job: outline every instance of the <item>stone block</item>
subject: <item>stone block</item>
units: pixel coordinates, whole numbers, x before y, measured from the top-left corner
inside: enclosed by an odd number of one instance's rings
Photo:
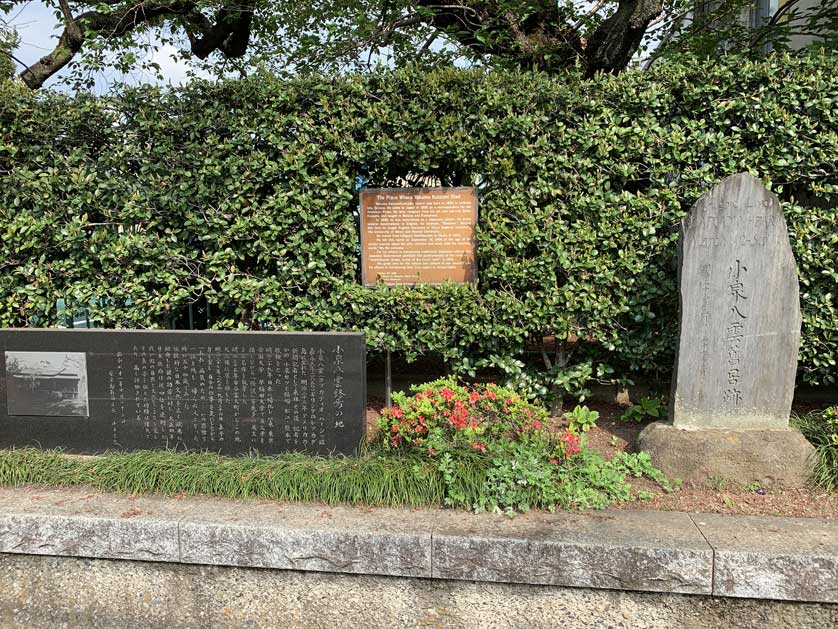
[[[679,428],[772,429],[787,428],[793,395],[801,326],[797,272],[779,199],[748,172],[725,178],[702,197],[683,220],[679,245],[680,331],[673,386],[671,420]]]
[[[770,430],[696,429],[683,429],[664,422],[656,422],[647,426],[638,437],[637,448],[649,453],[655,466],[672,479],[700,482],[712,479],[722,479],[745,485],[755,481],[763,485],[802,486],[808,482],[812,471],[814,448],[801,433],[791,429]]]

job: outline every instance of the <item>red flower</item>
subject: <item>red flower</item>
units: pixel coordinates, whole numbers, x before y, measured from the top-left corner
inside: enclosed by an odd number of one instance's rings
[[[481,395],[479,392],[475,391],[470,394],[469,399],[469,403],[473,404],[481,399]]]
[[[542,427],[542,425],[537,419],[533,419],[532,422],[532,426],[537,429]]]
[[[554,465],[556,465],[558,464],[558,460],[554,458],[551,458],[549,462]]]
[[[495,392],[491,391],[486,391],[483,396],[489,399],[494,400],[497,398],[497,394]]]
[[[440,391],[441,395],[445,398],[446,401],[450,401],[452,399],[456,396],[456,392],[446,387]]]
[[[470,416],[463,404],[457,399],[453,412],[450,413],[449,424],[456,427],[458,429],[463,429],[467,426]]]
[[[482,452],[485,451],[486,447],[484,444],[480,443],[473,443],[472,446],[473,449],[478,450]]]
[[[391,427],[391,431],[394,432],[394,433],[399,431],[399,427],[397,424],[393,424]]]
[[[564,444],[564,449],[566,456],[571,456],[580,452],[581,450],[581,438],[573,434],[566,430],[560,438],[560,442]]]
[[[391,407],[390,412],[393,416],[399,419],[403,418],[403,412],[399,407],[393,406],[395,407]]]

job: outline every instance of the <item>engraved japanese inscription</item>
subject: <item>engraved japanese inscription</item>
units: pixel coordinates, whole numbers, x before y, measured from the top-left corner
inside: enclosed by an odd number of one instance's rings
[[[801,326],[797,272],[778,198],[748,173],[727,177],[697,202],[683,222],[679,250],[679,278],[681,307],[680,334],[671,409],[673,424],[683,427],[754,428],[786,428],[791,407]]]
[[[183,448],[215,451],[229,454],[253,452],[268,454],[289,451],[353,453],[364,435],[366,398],[364,338],[361,334],[316,333],[128,331],[81,330],[0,330],[0,346],[5,354],[5,417],[0,417],[0,445],[36,445],[85,452],[119,449]]]
[[[476,279],[475,234],[477,219],[477,197],[475,188],[401,188],[397,189],[369,189],[361,191],[361,215],[362,273],[364,285],[374,285],[379,279],[388,285],[451,282],[471,282]]]

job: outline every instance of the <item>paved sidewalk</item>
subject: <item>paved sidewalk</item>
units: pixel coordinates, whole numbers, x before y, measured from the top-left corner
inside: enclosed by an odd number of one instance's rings
[[[838,603],[838,522],[833,520],[613,510],[572,513],[533,512],[515,517],[444,510],[390,509],[229,500],[203,497],[135,497],[94,493],[78,489],[26,488],[0,488],[0,553],[112,559],[485,582],[510,583],[817,602]]]

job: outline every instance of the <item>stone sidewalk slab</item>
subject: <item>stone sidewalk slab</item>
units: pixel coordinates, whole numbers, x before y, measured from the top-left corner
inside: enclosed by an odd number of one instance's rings
[[[696,514],[691,517],[714,551],[713,593],[720,596],[825,602],[838,602],[838,521],[818,519],[747,516],[729,516],[714,514]]]
[[[180,522],[181,562],[200,564],[415,577],[431,577],[431,538],[434,519],[425,512],[412,512],[406,509],[378,509],[331,507],[323,505],[228,501],[214,500],[210,502],[197,502],[192,510]]]
[[[179,558],[178,521],[191,506],[187,503],[159,496],[143,497],[118,496],[77,490],[50,490],[0,489],[0,552],[115,559],[178,562]]]
[[[515,517],[437,509],[393,509],[232,500],[206,497],[136,497],[89,492],[85,489],[29,488],[0,488],[0,553],[49,555],[341,573],[459,580],[838,603],[838,522],[832,520],[719,515],[619,510],[573,513],[532,512]]]
[[[521,583],[711,595],[713,553],[687,514],[674,512],[624,511],[613,510],[593,513],[532,513],[512,518],[500,515],[473,514],[451,511],[440,513],[435,524],[433,549],[433,575],[442,578],[511,583]]]

